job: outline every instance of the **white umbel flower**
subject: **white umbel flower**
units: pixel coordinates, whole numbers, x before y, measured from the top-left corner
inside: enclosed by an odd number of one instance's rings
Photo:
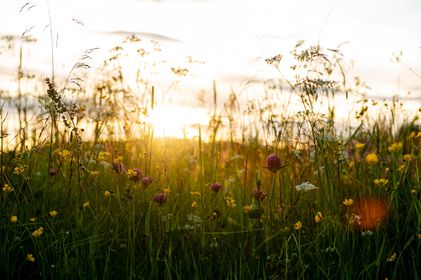
[[[319,188],[314,185],[308,182],[306,182],[301,184],[295,187],[298,192],[305,192],[317,189]]]

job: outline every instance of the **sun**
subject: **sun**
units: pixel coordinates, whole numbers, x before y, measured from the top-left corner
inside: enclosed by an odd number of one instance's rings
[[[191,138],[198,135],[198,126],[205,126],[209,123],[209,118],[208,114],[204,108],[196,107],[188,107],[176,105],[162,105],[154,108],[150,113],[149,118],[149,123],[154,127],[154,135],[158,137]]]

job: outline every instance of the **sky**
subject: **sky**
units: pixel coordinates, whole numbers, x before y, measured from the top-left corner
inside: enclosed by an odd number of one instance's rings
[[[84,51],[90,48],[101,48],[94,55],[94,63],[101,63],[101,58],[111,47],[120,42],[125,35],[135,33],[139,36],[158,40],[166,50],[167,59],[190,56],[205,63],[186,85],[196,91],[202,88],[210,89],[213,80],[217,80],[220,87],[226,89],[239,87],[247,80],[263,80],[271,76],[263,60],[278,53],[288,54],[298,40],[304,40],[310,44],[318,44],[327,48],[335,48],[340,45],[346,61],[353,65],[352,74],[361,76],[372,89],[369,94],[380,97],[389,97],[401,93],[412,92],[412,96],[421,97],[421,80],[403,66],[392,62],[393,53],[403,52],[403,62],[417,72],[421,72],[421,0],[353,0],[299,0],[295,1],[273,0],[165,0],[158,1],[140,0],[37,0],[19,10],[28,1],[2,0],[0,6],[0,35],[21,35],[28,27],[33,27],[29,33],[39,38],[39,42],[24,52],[25,66],[32,71],[46,73],[50,71],[51,58],[49,49],[48,16],[47,2],[49,2],[54,29],[58,35],[54,49],[56,72],[65,75]],[[16,73],[17,58],[4,53],[0,54],[0,72],[3,76],[0,82],[4,83],[7,76]],[[76,24],[73,19],[80,21],[83,25]],[[28,10],[33,4],[37,5]]]

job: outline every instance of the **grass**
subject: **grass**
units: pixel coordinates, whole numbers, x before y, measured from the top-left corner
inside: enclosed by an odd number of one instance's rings
[[[26,118],[20,118],[17,145],[4,144],[9,117],[6,107],[1,107],[1,134],[0,279],[342,279],[421,279],[421,245],[421,165],[419,115],[402,117],[398,98],[378,106],[363,95],[355,118],[340,131],[335,124],[335,94],[357,95],[362,86],[360,82],[351,85],[338,50],[323,50],[320,46],[305,47],[303,42],[298,42],[291,54],[297,63],[292,66],[294,79],[287,78],[281,68],[282,55],[266,60],[279,70],[280,81],[288,86],[289,94],[300,106],[298,111],[290,112],[269,90],[260,100],[250,100],[245,109],[238,101],[242,97],[233,93],[221,109],[215,82],[212,93],[214,108],[208,127],[198,127],[198,137],[177,139],[154,137],[154,128],[146,122],[148,114],[162,97],[148,81],[136,78],[144,93],[136,97],[129,86],[118,58],[127,46],[140,42],[131,36],[124,44],[111,50],[111,58],[102,65],[99,77],[88,98],[82,99],[80,80],[69,75],[62,90],[58,90],[53,78],[48,79],[40,100],[44,110],[32,113],[42,121],[36,125],[28,121],[30,112],[17,103],[16,107]],[[71,71],[88,69],[89,49]],[[84,136],[84,127],[92,128],[92,136]],[[24,79],[19,68],[19,88]],[[115,137],[118,130],[123,131],[124,137]],[[19,90],[19,100],[9,99],[18,102],[25,93]],[[376,105],[379,110],[370,115]]]

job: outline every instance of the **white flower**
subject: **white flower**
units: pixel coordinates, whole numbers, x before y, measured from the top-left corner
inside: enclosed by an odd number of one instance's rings
[[[305,192],[317,189],[319,188],[317,187],[312,184],[308,182],[306,182],[301,184],[295,187],[298,192],[302,192],[301,191]]]

